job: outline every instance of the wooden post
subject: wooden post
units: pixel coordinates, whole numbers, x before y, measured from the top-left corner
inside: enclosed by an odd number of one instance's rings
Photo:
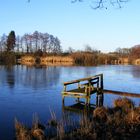
[[[86,98],[86,105],[88,106],[90,102],[90,97],[88,95]]]
[[[91,82],[92,81],[88,80],[88,94],[87,92],[88,96],[90,96],[91,90]]]
[[[102,92],[99,91],[96,95],[96,107],[104,106],[103,105],[104,97]]]
[[[80,83],[78,81],[78,90],[80,87]]]
[[[66,97],[62,96],[62,104],[64,107],[65,103],[65,102],[64,98]]]
[[[96,94],[96,107],[98,107],[98,94]]]
[[[99,97],[98,101],[99,99],[98,104],[99,102],[98,106],[100,106],[98,107],[103,106],[104,96],[103,98],[103,93],[101,93],[98,95]]]
[[[96,107],[104,105],[103,104],[103,99],[104,101],[103,95],[103,91],[104,87],[103,82],[103,74],[100,74],[100,84],[100,88],[99,89],[97,88],[98,90],[97,89],[96,100]],[[97,87],[98,87],[99,85],[97,83]]]
[[[100,87],[101,85],[101,90],[105,89],[104,88],[103,81],[103,74],[101,74],[101,78],[100,85],[101,83]]]
[[[99,89],[99,80],[97,83],[97,93]]]
[[[64,85],[63,90],[65,93],[66,89],[66,85]]]
[[[65,102],[65,98],[63,94],[62,96],[62,103],[64,106]],[[66,85],[64,85],[63,90],[65,93],[66,91]]]

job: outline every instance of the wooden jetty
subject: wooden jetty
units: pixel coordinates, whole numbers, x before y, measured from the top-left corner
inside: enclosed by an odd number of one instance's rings
[[[63,83],[64,88],[62,92],[62,97],[63,103],[64,105],[64,101],[65,97],[72,97],[77,98],[78,103],[80,98],[85,98],[86,102],[85,102],[87,106],[88,104],[89,106],[90,102],[91,95],[96,93],[96,106],[102,106],[103,104],[104,97],[103,94],[116,94],[116,95],[132,97],[140,98],[140,94],[136,93],[131,93],[127,92],[119,91],[104,89],[103,80],[103,74],[99,74],[97,75],[85,78],[75,80]],[[70,85],[72,85],[72,88],[69,88]]]
[[[67,82],[64,82],[63,84],[64,88],[62,92],[62,96],[63,102],[64,103],[65,96],[66,97],[72,97],[77,98],[78,102],[80,98],[85,98],[86,100],[86,104],[87,106],[90,102],[90,99],[92,94],[97,93],[97,95],[99,95],[103,96],[103,74],[99,74],[97,75],[85,78],[75,80]],[[70,89],[68,89],[68,86],[73,85],[71,84],[76,85],[76,87],[72,86],[72,88]]]

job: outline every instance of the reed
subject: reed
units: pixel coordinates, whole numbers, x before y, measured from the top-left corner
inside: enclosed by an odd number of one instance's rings
[[[119,107],[124,111],[128,112],[128,111],[133,109],[134,107],[134,102],[133,104],[132,100],[129,99],[125,97],[126,98],[119,98],[114,101],[114,105],[115,107]]]
[[[66,139],[75,140],[96,139],[100,140],[105,139],[140,139],[140,132],[139,134],[140,126],[140,107],[135,107],[134,103],[129,99],[125,98],[120,98],[114,101],[114,107],[110,108],[101,107],[97,107],[93,112],[93,115],[91,116],[90,117],[84,114],[83,115],[81,119],[79,121],[78,127],[75,127],[75,129],[71,129],[71,131],[65,131],[69,124],[70,125],[75,125],[69,120],[67,124],[65,120],[57,120],[56,117],[55,113],[51,111],[52,120],[48,123],[49,126],[54,128],[53,131],[55,130],[56,131],[55,135],[51,136],[47,136],[49,132],[46,126],[44,130],[40,127],[41,125],[38,118],[34,117],[32,128],[29,129],[22,124],[16,120],[15,119],[16,139],[19,140],[35,140],[33,139],[40,140],[49,140],[47,139],[56,140],[68,140]],[[66,120],[68,118],[62,117]]]
[[[140,107],[137,107],[135,108],[129,112],[128,113],[125,118],[126,122],[130,123],[128,124],[133,124],[138,125],[139,124],[140,126]]]
[[[26,126],[21,123],[16,120],[18,119],[15,119],[15,124],[16,136],[16,140],[32,140],[32,136],[30,131]]]
[[[108,114],[108,110],[104,107],[97,107],[93,112],[93,116],[95,120],[102,121],[106,121],[107,119]]]

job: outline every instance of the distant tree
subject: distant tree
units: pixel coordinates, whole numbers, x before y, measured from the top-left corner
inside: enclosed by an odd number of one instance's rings
[[[84,51],[88,53],[91,53],[96,54],[101,53],[99,52],[101,51],[97,50],[89,45],[86,45]]]
[[[137,45],[131,48],[131,53],[130,54],[131,58],[138,59],[136,58],[140,58],[140,45]]]
[[[117,53],[118,57],[129,57],[130,53],[131,53],[131,49],[129,48],[117,48],[116,51],[116,55]]]
[[[54,44],[53,53],[57,53],[57,54],[62,52],[61,45],[60,46],[60,41],[57,36],[56,38],[55,36],[54,40]]]
[[[67,51],[70,55],[71,54],[75,52],[75,50],[71,47],[69,47]]]
[[[54,42],[55,39],[53,35],[49,35],[49,45],[48,52],[53,53],[54,48],[54,44],[55,40]]]
[[[2,42],[2,38],[0,36],[0,52],[2,52],[3,48]]]
[[[20,44],[20,38],[19,34],[16,38],[16,51],[19,52]]]
[[[33,34],[33,39],[35,47],[35,51],[38,51],[39,49],[39,38],[40,40],[39,36],[40,38],[40,33],[37,31],[36,30]]]
[[[27,34],[24,34],[23,38],[25,49],[26,47],[26,52],[29,53],[29,45],[28,38],[29,34],[25,33]]]
[[[49,40],[49,34],[48,33],[44,33],[44,35],[43,33],[41,39],[42,37],[42,49],[45,54],[48,50],[49,44],[48,46]]]
[[[6,50],[6,45],[7,37],[4,33],[0,38],[0,46],[1,52],[5,50]]]
[[[15,32],[13,31],[11,31],[8,36],[7,41],[7,51],[9,52],[14,49],[16,43],[16,39]]]
[[[32,52],[33,48],[32,50],[33,37],[33,35],[26,33],[27,34],[23,34],[25,35],[23,36],[21,41],[23,41],[24,43],[24,47],[25,45],[26,51],[27,53]],[[22,43],[23,42],[21,42],[21,43]]]
[[[91,46],[90,45],[86,45],[85,48],[85,52],[92,52],[93,51]]]

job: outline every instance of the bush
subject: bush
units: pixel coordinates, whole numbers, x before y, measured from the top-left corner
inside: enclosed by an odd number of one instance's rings
[[[1,55],[1,63],[4,64],[8,65],[11,64],[15,64],[16,62],[16,57],[14,52],[3,52]]]

